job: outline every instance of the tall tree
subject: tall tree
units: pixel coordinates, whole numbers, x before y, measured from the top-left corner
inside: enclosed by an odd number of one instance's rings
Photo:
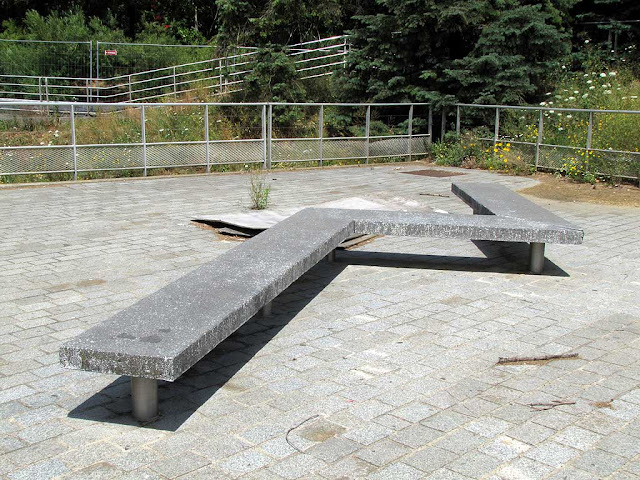
[[[376,0],[371,6],[370,13],[357,17],[358,26],[351,31],[354,49],[344,90],[348,95],[370,100],[420,100],[440,102],[462,101],[493,102],[513,102],[531,99],[543,88],[546,72],[568,52],[569,38],[565,32],[567,12],[574,0],[547,1],[545,5],[515,0]]]

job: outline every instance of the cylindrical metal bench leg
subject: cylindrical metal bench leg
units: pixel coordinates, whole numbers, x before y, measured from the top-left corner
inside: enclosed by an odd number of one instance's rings
[[[327,256],[327,261],[330,263],[334,263],[336,258],[336,252],[334,248],[333,250],[331,250]]]
[[[263,317],[269,317],[271,316],[272,306],[272,302],[270,301],[263,306],[261,311]]]
[[[158,385],[157,380],[153,379],[135,377],[131,377],[131,388],[133,408],[133,416],[138,420],[142,422],[147,422],[152,420],[158,416]]]
[[[545,248],[545,243],[531,242],[530,245],[530,271],[536,274],[540,273],[544,270],[545,258],[544,254]]]

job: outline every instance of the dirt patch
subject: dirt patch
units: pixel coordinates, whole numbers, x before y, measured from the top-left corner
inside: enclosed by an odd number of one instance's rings
[[[323,442],[347,430],[343,427],[323,419],[318,421],[301,428],[298,432],[299,436],[313,442]]]
[[[630,207],[640,207],[640,188],[628,184],[612,185],[605,183],[597,183],[593,185],[585,183],[579,183],[563,177],[558,177],[552,174],[544,174],[540,173],[532,176],[541,182],[538,185],[520,190],[517,192],[541,198],[569,202],[583,202]]]
[[[612,402],[613,402],[613,398],[612,400],[604,401],[597,401],[593,403],[594,406],[598,408],[606,408],[613,409]]]
[[[423,169],[425,170],[420,170],[401,172],[400,173],[412,174],[422,176],[435,177],[439,178],[446,177],[465,175],[465,173],[434,169]]]

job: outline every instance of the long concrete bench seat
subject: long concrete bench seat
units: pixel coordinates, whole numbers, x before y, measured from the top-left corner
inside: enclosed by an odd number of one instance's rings
[[[452,183],[451,191],[472,208],[474,214],[481,215],[493,215],[507,218],[536,221],[572,230],[582,235],[582,230],[576,226],[499,184],[479,183]],[[544,268],[544,257],[545,243],[560,243],[558,242],[547,242],[530,240],[530,270],[534,273],[541,273]]]
[[[63,367],[130,376],[131,380],[134,417],[145,422],[155,417],[158,411],[157,380],[174,381],[260,310],[269,308],[272,300],[351,235],[362,233],[387,235],[420,236],[515,242],[576,244],[582,242],[583,232],[576,228],[543,221],[491,215],[422,214],[410,212],[308,208],[297,213],[161,289],[63,345],[60,350],[60,359]]]

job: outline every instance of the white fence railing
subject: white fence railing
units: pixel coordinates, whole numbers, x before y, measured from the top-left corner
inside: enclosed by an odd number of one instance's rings
[[[93,103],[103,103],[163,101],[169,97],[176,97],[180,94],[201,90],[211,91],[215,94],[222,94],[240,90],[247,75],[251,73],[259,54],[257,50],[251,50],[239,54],[139,72],[107,78],[82,78],[12,75],[0,75],[0,99],[18,99],[44,102],[53,101],[67,101]],[[294,61],[301,80],[329,75],[345,64],[349,49],[346,35],[327,38],[293,45],[287,48],[288,54]]]
[[[370,159],[421,156],[427,154],[431,139],[431,110],[428,104],[248,103],[207,103],[101,104],[66,102],[11,102],[0,103],[0,115],[15,116],[15,122],[24,122],[25,115],[31,115],[27,122],[30,127],[22,131],[10,127],[0,133],[0,176],[64,173],[77,180],[79,173],[114,170],[138,171],[145,177],[150,169],[177,167],[203,167],[208,173],[215,166],[235,164],[259,164],[268,169],[277,163],[312,162],[320,166],[329,161],[344,160],[360,160],[367,164]],[[330,118],[341,109],[351,111],[354,124],[340,127],[345,136],[338,136]],[[288,109],[296,109],[306,128],[278,126],[280,116]],[[52,114],[55,120],[56,130],[50,127]],[[44,122],[42,128],[33,128],[39,122]],[[421,130],[414,128],[418,120]],[[372,135],[372,124],[376,130]]]

